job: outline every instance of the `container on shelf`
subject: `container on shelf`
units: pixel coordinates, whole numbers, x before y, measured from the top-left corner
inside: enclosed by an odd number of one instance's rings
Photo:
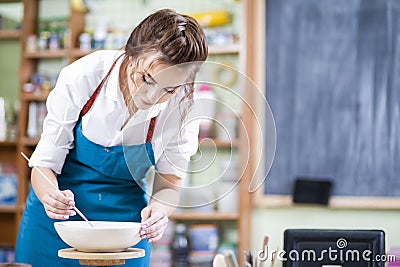
[[[16,204],[17,192],[17,180],[16,173],[17,171],[16,166],[14,163],[4,162],[0,162],[0,205],[14,205]]]
[[[49,50],[52,51],[58,51],[60,48],[60,40],[58,35],[56,34],[51,34],[50,38],[49,39]]]
[[[32,34],[28,36],[26,42],[26,51],[29,52],[36,52],[38,48],[37,34]]]
[[[177,267],[188,267],[187,262],[189,251],[189,246],[188,239],[186,233],[186,225],[184,224],[177,224],[175,228],[175,233],[172,242],[171,246],[172,256],[172,266]]]
[[[23,86],[23,91],[27,93],[31,93],[34,92],[35,88],[34,84],[32,83],[25,83]]]
[[[5,101],[3,97],[0,97],[0,141],[5,141],[7,137],[7,127],[6,116],[6,112]]]
[[[189,227],[190,247],[192,251],[198,251],[215,253],[218,247],[218,227],[214,224],[194,224]]]
[[[107,36],[107,23],[104,19],[100,19],[97,24],[93,35],[94,47],[94,49],[104,49],[105,45],[105,41]]]
[[[27,130],[26,134],[28,138],[34,138],[38,137],[37,124],[37,116],[38,112],[37,111],[38,107],[36,106],[39,105],[35,102],[31,102],[30,104],[29,102],[28,119],[28,123]]]
[[[38,50],[43,51],[47,50],[48,46],[49,39],[51,35],[50,32],[46,31],[41,31],[39,37],[37,44],[37,46]]]
[[[91,50],[91,43],[92,39],[90,34],[88,33],[81,33],[79,37],[80,50],[83,51],[87,51]]]

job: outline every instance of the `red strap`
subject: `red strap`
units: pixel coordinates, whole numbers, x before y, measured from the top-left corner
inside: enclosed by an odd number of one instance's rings
[[[96,89],[89,99],[85,104],[82,109],[80,113],[79,118],[82,118],[91,108],[93,104],[100,92],[104,84],[109,77],[119,58],[123,56],[123,54],[122,54],[114,61],[110,69],[106,75]]]
[[[151,141],[153,136],[156,120],[157,117],[153,117],[152,119],[151,117],[150,123],[149,125],[146,139],[146,143],[152,142]]]

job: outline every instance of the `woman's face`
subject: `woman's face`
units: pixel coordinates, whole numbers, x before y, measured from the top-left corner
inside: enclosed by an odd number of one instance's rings
[[[137,67],[128,67],[128,83],[130,92],[134,103],[137,108],[144,110],[149,108],[156,104],[162,103],[167,101],[182,88],[187,79],[187,72],[169,64],[163,63],[150,64],[154,61],[154,57],[149,57],[137,64]]]

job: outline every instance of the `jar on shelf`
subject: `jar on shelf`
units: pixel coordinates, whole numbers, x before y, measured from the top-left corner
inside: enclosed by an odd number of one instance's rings
[[[37,44],[38,50],[42,50],[41,51],[48,49],[48,45],[50,36],[51,36],[50,32],[46,31],[42,31],[41,33],[40,31],[39,39]]]
[[[29,52],[33,52],[37,51],[37,36],[34,34],[32,34],[28,36],[26,42],[26,51]]]
[[[91,49],[91,41],[92,39],[90,34],[88,33],[82,33],[81,35],[80,33],[79,40],[80,46],[80,50],[85,51],[87,51]]]
[[[49,50],[52,51],[56,51],[60,49],[60,40],[58,35],[56,34],[51,34],[51,35],[49,39]]]

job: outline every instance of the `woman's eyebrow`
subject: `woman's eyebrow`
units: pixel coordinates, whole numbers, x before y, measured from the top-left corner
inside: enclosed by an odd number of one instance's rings
[[[175,89],[184,85],[185,84],[179,84],[181,85],[173,86],[165,87],[163,88],[164,90]]]

